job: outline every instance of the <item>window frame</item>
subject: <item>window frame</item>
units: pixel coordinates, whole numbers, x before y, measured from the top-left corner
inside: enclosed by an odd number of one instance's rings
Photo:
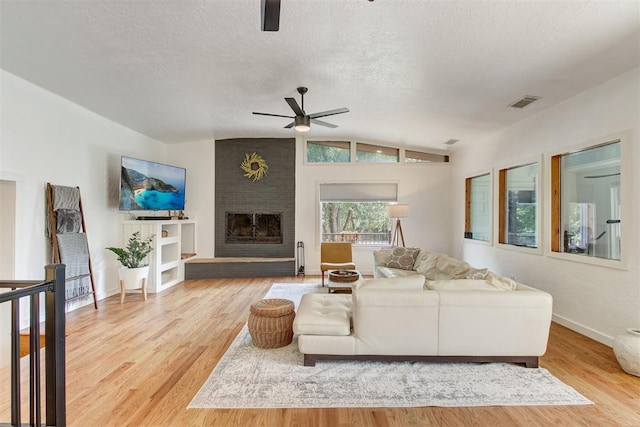
[[[414,164],[435,163],[437,164],[442,163],[450,163],[450,155],[432,152],[427,152],[422,150],[406,148],[403,151],[404,155],[401,159],[402,163]],[[414,161],[406,160],[409,158],[418,158],[419,156],[415,157],[407,156],[407,153],[413,153],[417,155],[424,155],[424,157],[434,159],[432,160],[422,160]]]
[[[393,144],[384,144],[368,142],[360,140],[347,139],[335,140],[333,141],[325,138],[321,139],[307,139],[303,137],[297,137],[302,140],[303,146],[303,164],[306,166],[335,166],[342,167],[352,165],[412,165],[410,167],[416,167],[413,165],[422,165],[417,167],[422,167],[424,165],[450,165],[452,160],[452,153],[448,151],[434,148],[434,149],[417,148],[413,146],[408,146]],[[308,161],[308,143],[321,143],[323,142],[345,142],[350,144],[350,156],[348,162],[312,162]],[[398,150],[398,161],[394,162],[357,162],[357,143],[373,146],[378,146],[384,149]],[[441,157],[446,158],[448,161],[416,162],[406,162],[406,151],[422,153],[428,156]]]
[[[465,192],[464,239],[465,242],[488,246],[493,246],[494,237],[493,236],[494,226],[493,221],[495,208],[494,207],[493,195],[494,191],[494,177],[493,168],[490,169],[483,170],[466,176],[464,182]],[[489,200],[488,205],[490,210],[489,215],[489,221],[488,240],[483,240],[466,237],[471,230],[471,183],[472,179],[484,176],[489,175]]]
[[[549,239],[545,246],[545,253],[547,257],[621,270],[628,270],[628,265],[631,237],[632,203],[631,155],[630,151],[631,131],[627,130],[587,141],[568,147],[547,152],[545,166],[547,170],[546,175],[550,189],[544,200],[549,207],[548,212],[549,218],[547,222]],[[620,142],[620,195],[621,201],[620,215],[621,255],[619,260],[586,256],[559,251],[560,247],[561,229],[560,225],[562,220],[561,213],[560,160],[561,156],[599,147],[616,141]]]
[[[338,184],[355,185],[374,185],[378,184],[387,185],[392,185],[396,187],[396,193],[395,200],[387,200],[389,204],[399,203],[400,185],[398,182],[386,180],[382,181],[320,181],[316,182],[316,230],[315,234],[316,238],[316,249],[319,250],[322,242],[322,203],[328,201],[321,198],[321,186],[324,185]],[[352,245],[354,250],[365,250],[385,248],[391,247],[392,242],[385,244],[371,244],[364,245],[354,244]],[[391,228],[390,231],[392,231],[394,225],[391,218],[389,218]],[[368,201],[359,201],[365,203]]]
[[[495,240],[496,246],[505,249],[543,256],[545,243],[544,222],[544,204],[543,177],[543,171],[544,157],[540,155],[499,166],[496,175],[495,187],[498,193],[498,197],[496,197],[494,209],[498,214],[494,216],[496,221],[494,225],[496,232]],[[506,172],[509,170],[531,165],[537,163],[536,202],[537,247],[518,246],[513,244],[507,243],[504,234],[506,227]]]
[[[328,140],[325,139],[321,140],[304,140],[304,163],[310,165],[347,165],[352,163],[352,153],[354,145],[352,141],[348,140]],[[346,143],[348,146],[348,155],[349,159],[345,162],[317,162],[309,161],[309,143],[313,144],[332,143]]]
[[[352,160],[354,163],[361,164],[401,164],[401,151],[404,151],[400,147],[390,146],[365,142],[361,141],[355,141],[355,149],[353,152],[354,156]],[[359,146],[365,146],[373,149],[378,148],[380,149],[375,151],[381,154],[386,154],[382,151],[396,151],[396,161],[362,161],[358,160],[357,154]],[[360,151],[366,151],[365,149]]]

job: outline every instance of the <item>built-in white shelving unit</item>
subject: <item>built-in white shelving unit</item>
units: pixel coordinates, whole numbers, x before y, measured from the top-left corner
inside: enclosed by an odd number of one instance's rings
[[[150,267],[150,272],[147,284],[147,291],[153,293],[160,292],[184,280],[184,263],[196,256],[195,220],[133,220],[123,222],[121,240],[124,247],[129,237],[138,230],[143,238],[154,234],[153,246],[154,250],[147,256]]]

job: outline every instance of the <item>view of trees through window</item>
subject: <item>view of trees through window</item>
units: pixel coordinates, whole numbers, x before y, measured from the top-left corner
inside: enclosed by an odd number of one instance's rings
[[[350,241],[354,244],[367,245],[384,245],[390,243],[391,231],[391,222],[387,215],[388,202],[321,202],[322,214],[322,242]]]
[[[535,163],[518,166],[500,171],[501,181],[501,204],[506,191],[505,212],[501,212],[500,221],[506,223],[501,225],[501,230],[504,229],[504,235],[500,237],[500,242],[518,246],[538,248],[537,188],[539,164]]]
[[[399,149],[368,144],[360,143],[356,143],[356,161],[359,162],[384,163],[397,163],[399,160]]]
[[[350,143],[346,141],[309,141],[307,144],[307,161],[314,163],[318,162],[320,163],[324,162],[331,163],[346,163],[350,162]]]
[[[306,145],[307,149],[307,163],[348,163],[352,161],[351,156],[351,141],[307,141]],[[374,163],[399,163],[401,149],[397,148],[357,142],[355,153],[355,162]],[[404,150],[406,163],[449,163],[449,155],[411,150]]]

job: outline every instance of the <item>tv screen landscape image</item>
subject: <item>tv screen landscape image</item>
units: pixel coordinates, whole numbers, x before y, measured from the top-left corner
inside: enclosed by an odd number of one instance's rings
[[[121,176],[119,200],[119,210],[124,211],[147,210],[157,211],[164,210],[184,210],[185,200],[186,169],[179,167],[138,159],[123,156],[121,162]]]

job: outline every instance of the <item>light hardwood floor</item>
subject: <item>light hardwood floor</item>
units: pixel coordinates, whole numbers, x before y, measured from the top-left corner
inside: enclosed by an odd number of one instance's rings
[[[547,352],[540,365],[596,403],[588,406],[446,408],[429,407],[417,408],[273,409],[235,409],[215,410],[185,409],[246,321],[251,303],[261,298],[274,282],[296,282],[319,283],[319,277],[293,278],[219,279],[187,281],[159,294],[151,294],[145,303],[140,295],[129,294],[122,306],[118,295],[99,302],[99,310],[89,306],[67,314],[67,397],[68,425],[73,426],[278,426],[338,426],[345,425],[388,426],[426,425],[445,426],[590,426],[640,426],[640,379],[624,373],[619,367],[611,349],[554,323]],[[3,374],[0,389],[0,423],[8,421],[8,382]]]

